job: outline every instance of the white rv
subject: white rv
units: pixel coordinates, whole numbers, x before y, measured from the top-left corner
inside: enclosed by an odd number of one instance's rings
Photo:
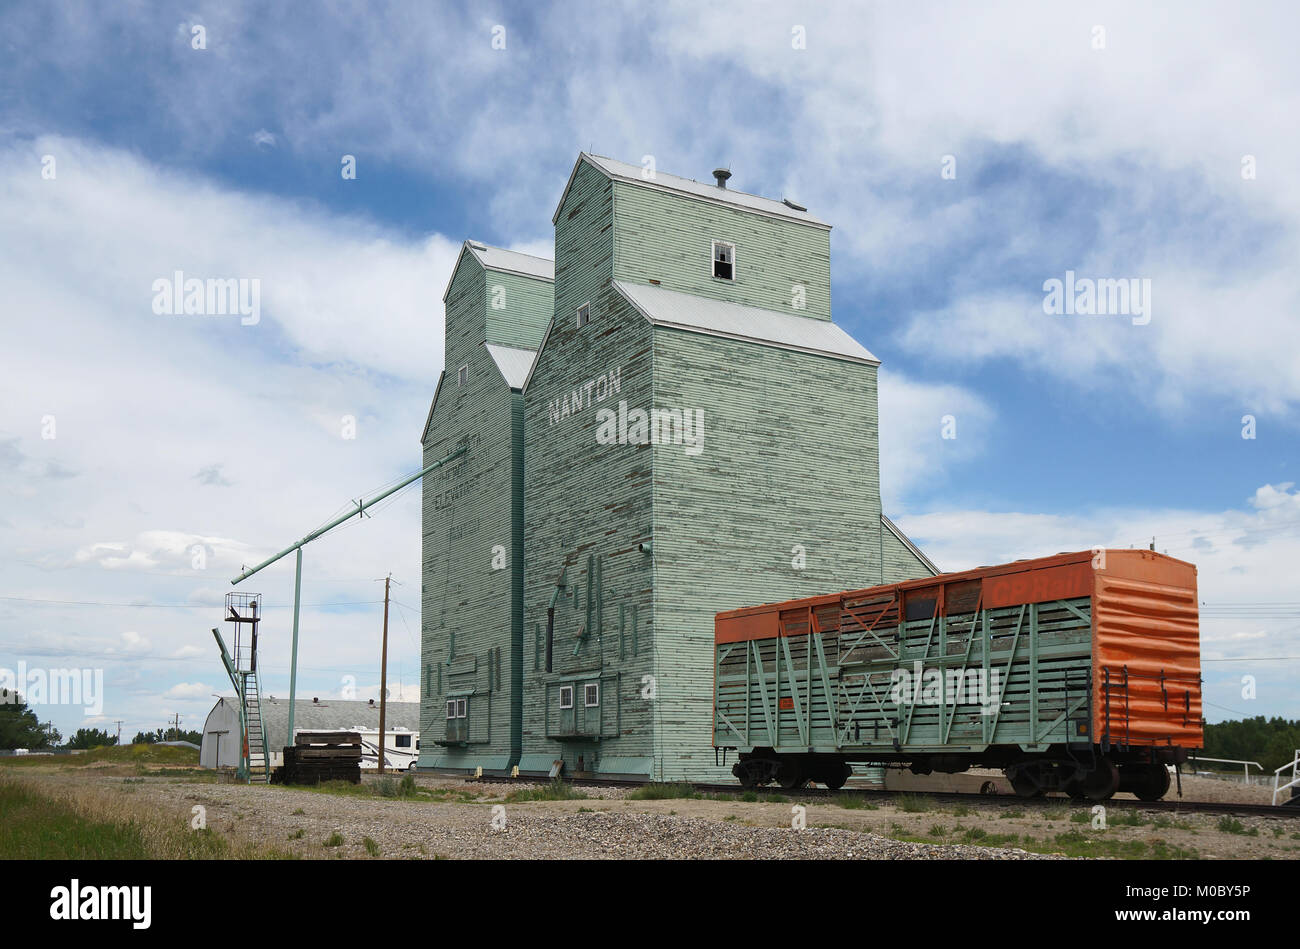
[[[419,733],[402,727],[385,731],[384,753],[385,771],[403,771],[415,769],[419,754]],[[361,769],[366,770],[378,770],[379,731],[366,726],[353,726],[327,730],[331,732],[343,731],[360,733],[362,748]],[[294,729],[299,743],[318,730],[304,729]],[[282,756],[272,753],[273,764]]]

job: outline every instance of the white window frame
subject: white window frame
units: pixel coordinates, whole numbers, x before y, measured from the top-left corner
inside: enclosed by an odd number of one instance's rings
[[[590,303],[589,301],[577,307],[576,315],[577,328],[580,329],[589,324],[591,319],[590,308]]]
[[[458,698],[456,701],[456,718],[467,718],[467,698]]]
[[[713,240],[711,246],[711,252],[709,268],[711,278],[731,282],[736,280],[737,273],[736,246],[734,242]],[[731,277],[718,277],[715,272],[715,265],[718,261],[717,250],[719,246],[730,248]]]
[[[600,688],[599,683],[586,683],[584,686],[584,707],[587,708],[599,707],[600,701]],[[591,699],[594,690],[595,701],[591,701]]]
[[[447,720],[454,720],[456,717],[456,699],[450,699],[446,701],[447,711],[446,716]]]
[[[468,363],[458,368],[458,387],[462,387],[467,384],[469,375],[469,368]]]
[[[571,685],[565,685],[560,687],[559,691],[560,705],[560,710],[566,710],[574,708],[574,687]],[[566,702],[566,692],[568,697]]]

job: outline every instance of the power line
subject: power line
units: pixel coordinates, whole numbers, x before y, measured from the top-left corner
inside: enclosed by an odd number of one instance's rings
[[[0,596],[0,600],[24,602],[38,604],[95,606],[129,608],[208,609],[219,608],[219,604],[141,604],[88,601],[78,601],[10,596]],[[303,604],[303,606],[316,608],[357,605],[371,605],[384,602],[381,600],[371,600],[367,601],[344,601],[329,603]],[[290,608],[292,604],[266,604],[262,609],[281,608]]]

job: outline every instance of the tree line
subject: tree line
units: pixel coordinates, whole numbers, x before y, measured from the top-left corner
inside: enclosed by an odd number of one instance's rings
[[[1268,718],[1259,716],[1242,720],[1232,720],[1204,726],[1204,756],[1219,758],[1254,761],[1261,765],[1264,773],[1270,774],[1280,767],[1293,761],[1300,746],[1300,720],[1289,720],[1279,717]],[[1225,769],[1232,766],[1217,766]]]
[[[118,744],[117,734],[104,729],[92,728],[79,728],[65,743],[60,732],[49,722],[41,722],[19,693],[0,688],[0,749],[51,750],[55,748],[78,750]],[[189,741],[196,745],[201,744],[202,731],[170,728],[157,728],[151,732],[139,731],[130,744],[152,744],[165,741]]]

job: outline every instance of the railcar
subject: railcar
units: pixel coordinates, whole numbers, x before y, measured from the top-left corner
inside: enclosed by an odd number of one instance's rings
[[[955,773],[978,767],[1002,769],[1017,794],[1028,798],[1059,790],[1077,799],[1103,800],[1127,791],[1144,800],[1158,800],[1170,789],[1170,769],[1203,743],[1196,567],[1153,551],[1098,549],[721,612],[715,621],[713,745],[720,764],[736,751],[733,773],[746,788],[775,781],[788,790],[812,781],[834,788],[844,786],[855,762],[910,768],[913,773]]]

